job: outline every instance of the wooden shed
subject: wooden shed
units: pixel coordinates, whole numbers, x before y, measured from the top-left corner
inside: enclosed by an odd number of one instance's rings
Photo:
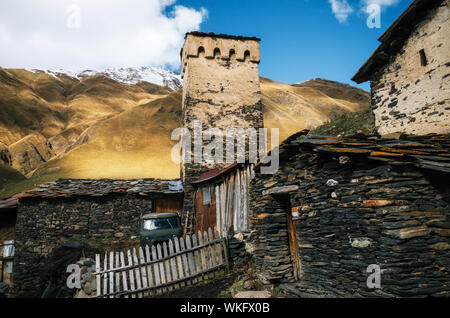
[[[211,227],[216,229],[223,235],[231,235],[248,231],[248,188],[250,181],[254,178],[253,165],[233,164],[224,169],[215,169],[205,173],[192,183],[196,189],[194,199],[194,206],[196,218],[196,231],[204,231]]]

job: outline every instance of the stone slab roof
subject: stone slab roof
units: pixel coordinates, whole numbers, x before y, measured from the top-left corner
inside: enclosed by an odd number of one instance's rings
[[[14,197],[11,197],[11,198],[3,200],[0,200],[0,213],[3,212],[16,209],[18,204],[18,199]]]
[[[450,173],[450,135],[439,135],[415,136],[403,134],[395,136],[367,136],[362,134],[342,137],[333,137],[309,136],[306,130],[292,136],[280,145],[280,160],[282,165],[282,159],[303,152],[313,152],[324,155],[328,154],[341,156],[354,157],[365,157],[369,159],[391,165],[408,165],[423,169],[446,173]]]
[[[94,180],[84,179],[62,179],[57,181],[43,184],[32,190],[20,194],[15,197],[20,198],[31,198],[35,197],[46,198],[54,198],[69,197],[86,196],[99,197],[114,194],[136,194],[144,196],[157,193],[162,194],[179,194],[184,192],[182,185],[181,180],[138,179],[134,180],[125,180],[103,179]]]
[[[256,37],[237,36],[224,34],[216,34],[212,32],[208,33],[207,33],[195,31],[193,32],[186,33],[185,38],[186,39],[188,35],[191,35],[201,37],[221,38],[227,39],[238,40],[247,41],[245,40],[257,41],[261,41],[261,39]]]
[[[390,61],[403,47],[405,42],[416,28],[417,25],[422,22],[429,12],[441,4],[444,0],[415,0],[397,19],[378,40],[382,43],[381,44],[355,75],[352,80],[359,84],[370,80],[371,75],[377,72],[390,62]]]

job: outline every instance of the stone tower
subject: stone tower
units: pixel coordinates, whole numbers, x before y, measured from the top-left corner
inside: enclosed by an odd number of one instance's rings
[[[212,128],[217,128],[224,131],[228,128],[255,129],[263,128],[263,119],[260,88],[259,68],[260,56],[260,39],[252,37],[233,36],[209,33],[193,32],[186,34],[184,47],[181,52],[182,65],[181,70],[181,75],[183,79],[183,104],[182,114],[183,126],[189,129],[193,137],[194,123],[201,121],[203,131]],[[229,163],[191,163],[183,162],[181,166],[181,175],[185,189],[184,209],[183,214],[187,233],[192,229],[193,215],[193,187],[189,184],[198,178],[202,173],[214,169],[221,169],[229,165]],[[206,144],[204,141],[201,145],[203,150]]]

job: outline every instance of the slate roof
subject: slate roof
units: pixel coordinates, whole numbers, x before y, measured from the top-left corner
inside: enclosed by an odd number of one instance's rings
[[[404,44],[416,28],[418,24],[422,22],[429,12],[441,4],[444,0],[415,0],[397,19],[378,40],[381,44],[355,75],[352,80],[359,84],[364,82],[370,80],[371,75],[381,70],[384,66],[388,64],[393,57],[403,48]]]
[[[212,32],[208,33],[207,33],[195,31],[191,32],[185,34],[185,40],[189,34],[190,35],[201,37],[224,38],[223,39],[243,40],[245,41],[246,40],[261,41],[261,39],[256,37],[237,36],[224,34],[216,34]]]
[[[434,134],[423,136],[416,136],[403,134],[395,137],[383,137],[375,135],[367,136],[362,134],[342,137],[334,137],[308,136],[308,131],[306,130],[292,136],[280,145],[280,162],[285,158],[301,152],[315,152],[319,154],[331,154],[352,157],[362,156],[372,160],[381,162],[392,165],[407,165],[419,168],[446,173],[450,173],[450,135],[440,135]]]
[[[183,193],[183,188],[180,180],[139,179],[133,180],[125,180],[103,179],[94,180],[82,179],[62,179],[57,181],[43,184],[34,189],[15,196],[18,198],[30,198],[34,197],[47,198],[54,198],[69,197],[86,196],[99,197],[114,194],[136,194],[144,196],[157,193],[164,194],[174,194]]]
[[[12,197],[4,200],[0,200],[0,213],[5,212],[11,211],[16,209],[18,205],[18,200],[16,197]]]

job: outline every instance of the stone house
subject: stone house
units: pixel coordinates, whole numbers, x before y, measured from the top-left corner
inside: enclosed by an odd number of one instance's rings
[[[15,245],[16,253],[14,261],[14,295],[39,297],[45,282],[41,276],[47,274],[46,269],[56,253],[63,247],[80,246],[92,239],[102,240],[121,239],[138,241],[140,229],[140,219],[142,215],[154,212],[182,212],[183,190],[180,180],[174,180],[170,181],[149,179],[133,180],[60,180],[56,182],[44,184],[33,190],[24,193],[18,196],[19,202],[15,232]]]
[[[299,296],[361,297],[370,296],[450,296],[449,274],[450,254],[450,186],[446,178],[450,176],[450,137],[441,135],[419,137],[404,135],[399,139],[387,139],[371,136],[352,136],[341,138],[307,137],[301,133],[291,137],[280,146],[280,171],[274,175],[264,175],[259,172],[260,165],[255,168],[256,177],[250,186],[250,214],[251,234],[249,242],[254,250],[254,257],[258,273],[262,280],[268,283],[292,283],[291,287]],[[381,271],[381,289],[369,289],[366,283],[368,276],[367,269],[372,265],[378,265]]]
[[[398,132],[420,135],[431,133],[450,133],[450,44],[448,40],[450,36],[450,15],[449,0],[415,0],[407,10],[396,20],[380,38],[381,44],[353,78],[354,82],[361,83],[370,80],[372,96],[372,108],[375,116],[378,132],[382,135]]]

